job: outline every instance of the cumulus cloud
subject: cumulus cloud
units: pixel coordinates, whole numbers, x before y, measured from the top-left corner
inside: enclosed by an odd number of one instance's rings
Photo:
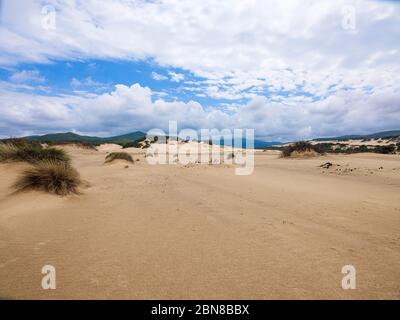
[[[76,78],[72,78],[70,82],[70,86],[72,87],[75,92],[79,92],[84,91],[84,92],[88,91],[93,92],[103,92],[109,89],[111,85],[104,83],[100,82],[93,79],[91,79],[93,78],[89,76],[85,78],[81,80],[80,80]]]
[[[124,133],[136,130],[148,130],[152,128],[168,129],[168,120],[177,120],[180,128],[200,129],[205,128],[254,128],[259,138],[289,140],[300,138],[304,139],[319,136],[344,134],[350,132],[363,133],[397,127],[400,122],[400,91],[390,91],[375,93],[367,93],[362,90],[350,91],[342,91],[336,95],[317,102],[306,101],[295,105],[274,102],[265,97],[255,96],[248,103],[241,105],[227,105],[225,109],[206,108],[197,102],[167,101],[152,92],[149,88],[136,84],[131,86],[117,85],[112,92],[94,95],[40,96],[27,93],[13,92],[0,92],[0,102],[3,107],[3,113],[0,119],[0,136],[74,130],[86,134],[108,135]]]
[[[171,72],[168,72],[169,77],[170,75],[170,80],[174,82],[179,82],[183,80],[184,80],[185,77],[184,74],[182,74],[170,71]]]
[[[3,19],[0,28],[0,65],[9,67],[24,63],[49,63],[56,60],[106,59],[151,60],[168,70],[183,70],[194,76],[197,80],[190,80],[175,72],[168,74],[171,81],[181,82],[183,90],[195,92],[200,99],[205,97],[234,101],[226,109],[205,107],[196,102],[168,102],[159,98],[152,102],[153,93],[142,87],[117,87],[115,91],[89,98],[72,96],[56,97],[30,95],[26,96],[9,91],[2,94],[2,101],[6,95],[16,100],[5,101],[10,109],[0,118],[3,128],[8,128],[14,120],[27,130],[40,129],[38,124],[23,125],[18,116],[29,117],[20,113],[23,105],[28,110],[41,109],[29,119],[41,124],[39,114],[46,118],[53,114],[55,108],[61,108],[58,116],[65,115],[65,122],[58,123],[63,129],[67,125],[83,130],[82,119],[88,117],[91,131],[101,130],[111,130],[107,123],[131,119],[129,130],[142,127],[145,122],[135,121],[134,117],[153,124],[162,123],[176,111],[178,115],[191,111],[199,118],[192,119],[192,125],[197,127],[207,121],[218,124],[256,127],[261,135],[275,134],[280,137],[287,137],[370,131],[395,127],[398,120],[400,81],[400,27],[400,5],[393,1],[353,0],[311,0],[306,2],[299,0],[205,1],[174,0],[152,1],[133,0],[97,1],[51,1],[56,10],[56,29],[42,29],[42,1],[19,1],[5,0],[3,4]],[[354,28],[344,28],[344,6],[354,8]],[[143,105],[133,110],[133,93]],[[154,73],[153,79],[163,80],[166,76]],[[242,99],[249,101],[240,104],[234,102]],[[104,103],[105,99],[111,103],[109,108]],[[148,111],[157,112],[150,117]]]
[[[39,71],[35,70],[24,70],[20,71],[17,71],[12,74],[9,79],[10,81],[18,83],[30,83],[28,82],[42,83],[46,81],[45,77],[42,76]]]
[[[152,72],[151,75],[152,79],[159,81],[166,80],[168,79],[168,77],[160,74],[156,72]]]
[[[280,1],[276,0],[256,0],[245,2],[240,0],[225,2],[210,0],[200,2],[171,0],[153,2],[124,0],[108,2],[90,1],[54,1],[57,15],[56,30],[43,30],[42,25],[42,1],[24,1],[24,11],[20,1],[5,0],[3,5],[4,19],[0,34],[0,64],[14,64],[20,62],[47,62],[54,59],[78,59],[87,57],[105,59],[131,59],[152,58],[161,65],[175,66],[212,80],[228,77],[233,78],[231,86],[238,92],[253,79],[263,79],[263,85],[274,91],[286,90],[302,84],[312,94],[324,93],[327,87],[339,83],[345,83],[350,86],[359,85],[363,79],[358,75],[370,71],[380,73],[383,69],[392,70],[392,82],[397,78],[399,53],[398,40],[400,36],[400,6],[390,1],[328,0],[303,2],[299,0]],[[356,17],[355,32],[350,32],[342,27],[343,7],[353,6]]]

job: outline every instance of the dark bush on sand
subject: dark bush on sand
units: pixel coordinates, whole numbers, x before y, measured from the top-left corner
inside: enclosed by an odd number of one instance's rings
[[[31,167],[23,171],[21,176],[18,179],[13,187],[19,191],[38,190],[42,190],[53,194],[64,195],[71,193],[78,193],[78,187],[81,182],[78,172],[74,168],[69,165],[69,163],[51,160],[39,161]]]
[[[68,155],[64,150],[51,147],[42,147],[42,145],[36,142],[32,142],[20,139],[13,139],[11,140],[7,140],[0,143],[0,161],[18,161],[22,162],[35,163],[41,161],[47,160],[52,161],[58,161],[68,163],[71,161]]]
[[[319,155],[324,153],[318,145],[314,145],[309,142],[305,141],[300,141],[293,144],[286,146],[282,149],[282,157],[289,157],[293,156],[294,153],[298,155],[304,154],[315,155]]]
[[[107,155],[106,158],[105,162],[107,163],[111,162],[115,160],[124,160],[133,163],[134,161],[132,157],[128,153],[124,152],[114,152]]]
[[[387,154],[394,154],[396,151],[396,146],[393,144],[389,145],[381,146],[377,146],[374,148],[374,152],[376,153]]]

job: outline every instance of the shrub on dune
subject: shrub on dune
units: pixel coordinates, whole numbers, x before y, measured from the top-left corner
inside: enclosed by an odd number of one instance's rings
[[[12,144],[0,143],[0,160],[1,162],[5,161],[12,160],[17,151],[17,148],[13,145]]]
[[[66,163],[70,163],[70,158],[64,150],[51,147],[47,147],[41,149],[29,148],[25,148],[19,149],[14,160],[24,161],[28,162],[33,163],[41,161],[58,161]]]
[[[130,154],[129,154],[125,152],[114,152],[107,155],[105,161],[106,163],[111,162],[115,160],[124,160],[133,163],[134,161]]]
[[[20,148],[23,147],[34,147],[41,148],[42,146],[40,142],[36,141],[32,141],[21,138],[8,138],[10,139],[5,139],[1,140],[1,143],[4,144],[13,145]]]
[[[235,154],[232,152],[227,154],[227,159],[231,159],[235,158]]]
[[[50,146],[75,146],[75,147],[84,149],[97,151],[96,144],[88,142],[72,141],[61,141],[53,142],[55,141],[50,141],[45,143]]]
[[[48,160],[53,161],[59,161],[63,162],[68,163],[70,162],[70,158],[64,150],[51,147],[47,147],[43,148],[40,144],[35,143],[25,142],[18,141],[18,142],[11,141],[9,142],[4,142],[0,143],[0,161],[19,161],[33,163],[40,161]]]
[[[78,172],[66,162],[48,160],[38,162],[33,166],[23,171],[22,175],[20,177],[13,186],[19,191],[36,190],[42,190],[53,194],[62,195],[66,195],[70,193],[78,193],[78,187],[81,182]]]
[[[304,156],[311,156],[320,155],[324,153],[317,145],[314,145],[309,142],[305,141],[300,141],[293,144],[287,146],[283,148],[282,153],[282,157]]]
[[[128,142],[122,145],[122,147],[123,149],[132,147],[135,148],[142,148],[143,145],[139,142],[141,141],[130,141],[132,142]]]
[[[380,146],[376,146],[374,150],[375,153],[388,154],[395,154],[396,152],[396,146],[393,144],[389,144],[391,145]]]

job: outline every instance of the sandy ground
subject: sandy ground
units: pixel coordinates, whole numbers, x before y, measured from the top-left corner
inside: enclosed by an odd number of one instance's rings
[[[164,165],[152,166],[147,164],[143,153],[135,149],[128,150],[138,161],[126,168],[126,162],[103,165],[106,152],[119,149],[112,145],[99,147],[99,152],[67,147],[73,158],[73,164],[90,185],[82,189],[82,194],[60,197],[37,192],[12,194],[11,185],[26,164],[0,164],[0,298],[66,299],[119,299],[328,299],[400,299],[400,156],[367,154],[325,156],[312,159],[280,159],[274,152],[257,152],[255,172],[249,176],[235,176],[233,167],[228,165]],[[47,263],[56,267],[57,290],[41,289],[41,268]],[[341,289],[342,265],[353,264],[357,272],[357,290]],[[335,165],[326,170],[318,166],[329,160]]]

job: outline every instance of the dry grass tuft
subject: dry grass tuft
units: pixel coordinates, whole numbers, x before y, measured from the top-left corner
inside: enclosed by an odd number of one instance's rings
[[[13,186],[19,191],[36,190],[42,190],[53,194],[62,195],[66,195],[70,193],[78,194],[78,187],[81,183],[79,173],[67,163],[59,161],[47,160],[38,162],[31,167],[23,171],[23,173]]]
[[[35,163],[41,161],[58,161],[70,164],[70,158],[67,153],[63,150],[51,147],[47,147],[43,148],[40,144],[33,142],[26,141],[21,139],[14,139],[3,142],[0,142],[0,162],[9,161],[18,161],[31,163]]]
[[[107,155],[105,161],[107,163],[111,162],[115,160],[124,160],[133,163],[134,161],[131,155],[125,152],[114,152]]]
[[[286,157],[305,158],[312,157],[324,154],[324,152],[316,145],[311,144],[310,142],[304,141],[300,141],[283,148],[282,153],[282,157]]]

